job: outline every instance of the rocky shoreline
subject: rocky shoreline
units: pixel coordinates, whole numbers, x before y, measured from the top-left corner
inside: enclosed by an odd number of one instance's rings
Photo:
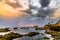
[[[36,26],[30,27],[22,27],[18,28],[18,27],[13,28],[13,30],[21,30],[22,29],[27,30],[31,28],[33,29],[33,27],[35,31],[29,32],[29,33],[24,35],[17,33],[11,32],[7,34],[3,35],[5,36],[0,35],[0,40],[12,40],[18,38],[20,38],[24,36],[29,36],[30,37],[35,36],[41,34],[42,35],[49,34],[50,36],[43,37],[41,40],[46,39],[48,40],[49,39],[52,37],[52,39],[50,40],[60,40],[60,22],[58,22],[54,24],[47,23],[49,24],[47,24],[43,27]],[[12,31],[8,28],[3,28],[5,29],[1,28],[0,29],[0,34],[1,32],[5,32]],[[45,33],[34,32],[36,31],[40,30],[38,31],[42,30],[46,30]]]
[[[10,33],[3,35],[5,36],[0,35],[0,40],[12,40],[18,38],[20,38],[24,36],[29,36],[30,37],[40,34],[37,32],[31,32],[26,35],[22,35],[17,33],[10,32]]]

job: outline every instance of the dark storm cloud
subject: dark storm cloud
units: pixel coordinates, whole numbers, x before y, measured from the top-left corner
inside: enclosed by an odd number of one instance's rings
[[[38,15],[36,16],[40,17],[45,18],[48,16],[51,17],[49,16],[53,15],[54,9],[49,9],[48,7],[45,11],[43,8],[40,8],[38,11]]]
[[[39,9],[37,6],[33,6],[32,4],[30,5],[29,13],[30,15],[44,19],[48,16],[49,17],[53,15],[54,9],[50,8],[48,6],[51,3],[50,0],[41,0],[39,2],[41,6]],[[33,11],[31,11],[32,9]],[[34,12],[36,12],[35,14]],[[35,10],[37,10],[35,11]],[[37,12],[36,11],[37,11]]]
[[[35,10],[39,11],[35,14],[34,15],[32,11],[29,11],[29,14],[32,16],[38,17],[44,19],[48,16],[49,16],[49,17],[53,15],[54,9],[50,9],[44,10],[43,8],[35,9],[37,8],[33,9],[34,10]],[[32,9],[31,8],[31,10],[32,10]]]
[[[40,0],[40,3],[42,7],[45,7],[49,5],[50,1],[51,0]]]

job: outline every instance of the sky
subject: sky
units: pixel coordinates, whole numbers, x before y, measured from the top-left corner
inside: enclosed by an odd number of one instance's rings
[[[41,6],[45,3],[40,0],[1,0],[0,3],[0,26],[9,26],[13,27],[11,26],[16,27],[22,27],[26,26],[27,27],[36,25],[40,26],[44,26],[44,25],[49,23],[47,22],[53,22],[54,23],[58,20],[60,19],[60,5],[59,7],[60,3],[60,0],[55,1],[57,0],[46,0],[45,5],[46,5],[47,2],[48,4],[47,6]],[[49,1],[50,2],[48,2],[48,1]],[[41,5],[41,3],[42,3],[42,4]]]

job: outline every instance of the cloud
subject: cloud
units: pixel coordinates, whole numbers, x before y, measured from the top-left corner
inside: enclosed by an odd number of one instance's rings
[[[60,13],[54,12],[59,9],[60,11],[59,7],[60,9],[60,6],[57,5],[60,5],[59,0],[55,1],[57,0],[46,0],[48,1],[44,0],[40,0],[39,2],[39,0],[33,1],[35,0],[31,1],[32,3],[30,5],[30,12],[29,10],[30,13],[29,14],[34,17],[35,16],[37,18],[44,19],[48,19],[46,18],[50,19],[54,18],[54,19],[59,17],[60,15]],[[42,5],[42,6],[41,7],[41,5]],[[57,17],[57,15],[58,15],[58,16]]]
[[[15,2],[14,0],[5,0],[5,1],[3,0],[3,2],[0,2],[0,15],[2,18],[13,19],[14,18],[22,17],[28,15],[28,14],[31,14],[32,16],[39,17],[39,18],[43,18],[43,19],[49,17],[54,14],[54,12],[55,11],[53,7],[55,7],[55,4],[56,4],[55,0],[52,1],[52,0],[51,0],[51,3],[50,0],[45,1],[45,0],[43,1],[43,0],[31,0],[31,4],[29,3],[29,0],[24,0],[22,1],[22,0],[16,0]],[[26,11],[29,9],[29,4],[30,4],[30,10],[29,11],[30,11],[30,13],[26,14]],[[48,7],[44,7],[45,8],[41,7],[41,5],[46,4],[46,5],[48,5]],[[44,2],[46,2],[45,4]],[[47,3],[49,3],[47,4]],[[40,3],[39,3],[40,2]],[[53,3],[54,2],[54,3]],[[49,5],[48,4],[49,4]],[[53,5],[53,6],[52,5]]]
[[[28,9],[26,7],[20,7],[18,6],[18,7],[14,8],[14,5],[17,5],[17,4],[13,4],[13,1],[11,0],[8,1],[7,0],[6,1],[4,0],[0,2],[0,17],[4,19],[14,19],[14,18],[22,17],[22,16],[26,15],[26,12],[25,11]],[[23,6],[22,4],[21,6]],[[20,2],[22,2],[20,1]],[[9,2],[7,3],[7,2]],[[11,5],[13,5],[11,6]],[[8,4],[9,3],[9,4]],[[11,3],[12,3],[12,4]],[[10,4],[11,4],[11,5]]]
[[[45,7],[49,5],[50,1],[51,0],[40,0],[40,3],[42,7]]]
[[[18,1],[19,5],[16,5],[18,4],[14,2],[16,1],[10,0],[1,0],[0,5],[0,26],[18,26],[20,19],[28,15],[27,14],[25,11],[28,10],[28,4],[24,4],[24,2],[22,0]],[[19,6],[20,4],[21,6]],[[26,3],[26,2],[25,1],[25,3]],[[23,4],[24,5],[22,5],[22,4]]]
[[[43,0],[40,0],[40,1],[39,0],[38,1],[36,0],[36,2],[35,1],[31,1],[33,3],[30,5],[30,13],[29,14],[36,17],[39,17],[39,18],[45,19],[48,16],[50,17],[53,13],[55,11],[54,8],[51,7],[48,7],[49,5],[48,4],[50,4],[50,3],[52,4],[50,1],[47,0],[47,1],[44,0],[44,1]],[[46,5],[43,5],[43,4],[46,4]],[[35,3],[37,4],[35,5]],[[42,4],[43,6],[41,6]],[[45,6],[43,7],[43,6]],[[50,2],[50,3],[49,2]],[[47,4],[48,3],[48,4]],[[39,5],[40,5],[40,6]],[[48,6],[47,6],[48,5]],[[55,5],[54,5],[55,6]]]
[[[56,6],[56,1],[55,0],[52,1],[52,0],[51,0],[51,3],[49,5],[47,3],[50,3],[47,1],[46,5],[43,5],[43,3],[42,4],[44,7],[41,6],[41,4],[39,3],[39,0],[31,0],[31,3],[29,3],[29,0],[16,0],[16,1],[13,1],[13,0],[6,0],[6,1],[3,0],[3,1],[0,2],[0,19],[4,20],[3,22],[1,22],[1,25],[11,25],[12,26],[13,25],[13,26],[18,26],[19,25],[19,26],[33,26],[33,25],[40,25],[41,24],[42,25],[42,24],[48,23],[50,19],[56,19],[60,17],[60,11],[59,11],[60,9],[59,8],[57,10],[55,10],[55,7],[58,7]],[[47,23],[47,20],[45,22],[44,19],[49,19]],[[48,7],[45,7],[46,6],[48,5]],[[43,21],[41,22],[42,19]],[[29,8],[31,9],[29,10]],[[29,5],[29,4],[31,4]],[[5,21],[5,20],[7,20]],[[14,20],[16,20],[14,21]],[[45,1],[45,0],[44,0]],[[28,11],[27,10],[28,10]],[[30,15],[29,15],[30,14]],[[22,19],[21,18],[22,18]],[[49,19],[50,18],[50,19]],[[42,24],[41,23],[42,23]]]
[[[21,22],[20,24],[19,22],[19,27],[31,27],[37,25],[33,23],[27,24],[23,22]]]
[[[60,9],[59,9],[55,11],[52,17],[53,19],[60,18]]]

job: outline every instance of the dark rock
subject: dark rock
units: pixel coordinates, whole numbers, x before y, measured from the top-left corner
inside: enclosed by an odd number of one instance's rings
[[[35,28],[35,30],[46,30],[43,28]]]
[[[19,28],[15,28],[13,29],[17,29]]]
[[[37,32],[32,32],[28,33],[29,38],[30,37],[33,36],[40,34]]]

